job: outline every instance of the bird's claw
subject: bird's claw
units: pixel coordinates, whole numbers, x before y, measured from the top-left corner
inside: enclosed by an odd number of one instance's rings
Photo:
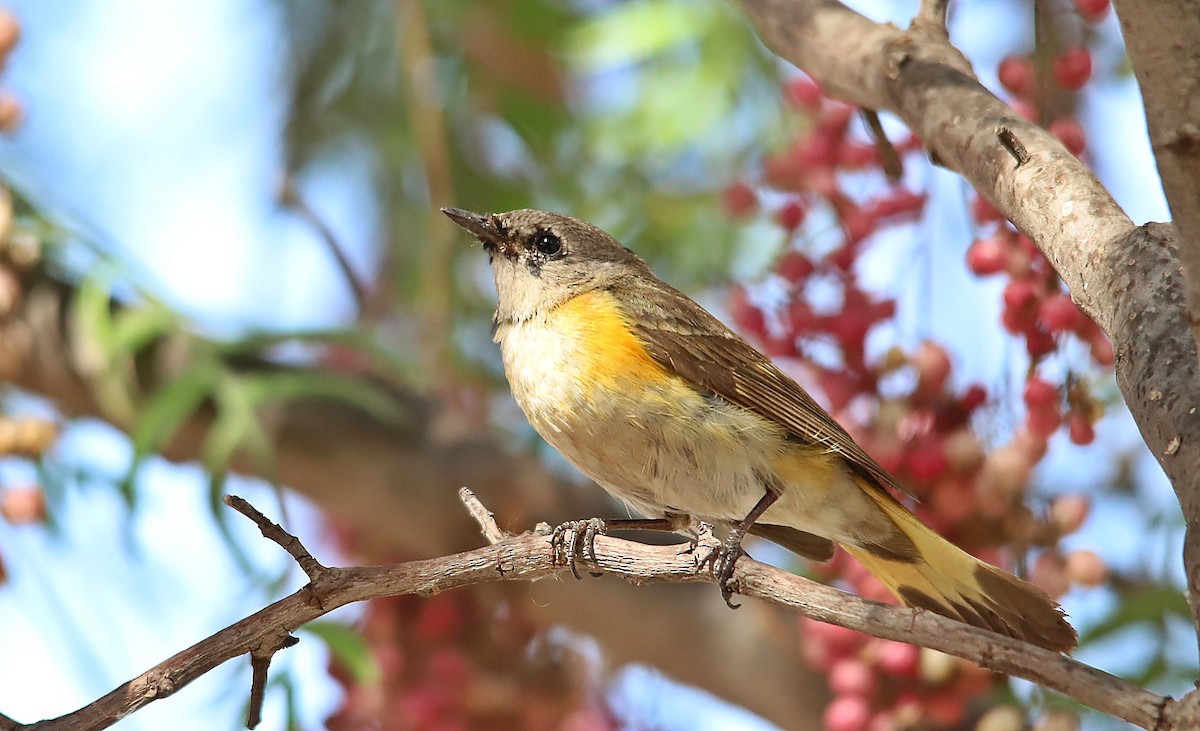
[[[567,565],[576,579],[581,579],[576,562],[580,547],[580,539],[582,533],[582,548],[584,557],[594,563],[597,561],[594,543],[596,536],[605,534],[607,527],[604,520],[597,518],[592,518],[586,520],[568,521],[556,526],[551,534],[551,542],[554,551],[555,563],[561,561]],[[598,577],[603,574],[596,572],[589,572],[591,576]]]
[[[743,554],[738,541],[728,541],[717,550],[713,564],[713,572],[721,591],[722,598],[731,609],[738,609],[742,605],[731,602],[731,598],[734,593],[733,578],[734,569],[737,559]]]

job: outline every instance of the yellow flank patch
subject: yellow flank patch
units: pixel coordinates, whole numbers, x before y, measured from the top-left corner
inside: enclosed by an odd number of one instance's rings
[[[573,334],[577,338],[575,350],[578,377],[585,390],[585,397],[590,399],[595,388],[628,390],[632,388],[647,388],[666,389],[682,384],[679,376],[669,372],[653,358],[627,325],[612,294],[604,291],[592,291],[576,297],[555,309],[548,318],[552,328]]]

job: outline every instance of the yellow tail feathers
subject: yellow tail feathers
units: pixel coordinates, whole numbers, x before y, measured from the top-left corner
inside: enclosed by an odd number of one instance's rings
[[[952,544],[923,524],[890,496],[877,489],[863,485],[863,489],[874,498],[884,512],[913,543],[919,556],[915,561],[896,560],[895,556],[883,557],[872,554],[867,547],[844,546],[849,552],[908,606],[919,607],[979,627],[987,629],[1055,651],[1069,651],[1077,645],[1077,636],[1058,604],[1037,587],[975,558]]]

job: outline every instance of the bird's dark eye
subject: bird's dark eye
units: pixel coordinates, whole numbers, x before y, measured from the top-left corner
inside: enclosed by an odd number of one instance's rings
[[[547,232],[543,232],[536,235],[534,242],[534,246],[539,253],[545,256],[550,257],[559,255],[562,251],[563,245],[560,239],[552,233]]]

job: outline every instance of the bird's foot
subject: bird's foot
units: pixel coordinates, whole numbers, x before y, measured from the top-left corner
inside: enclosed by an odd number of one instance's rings
[[[607,526],[604,520],[599,518],[592,518],[587,520],[568,521],[556,526],[551,533],[551,543],[553,548],[555,562],[567,565],[576,579],[581,579],[576,562],[581,550],[584,557],[593,563],[597,561],[594,544],[596,536],[606,534]],[[591,576],[598,577],[603,574],[596,572],[589,572]]]
[[[721,591],[722,598],[731,609],[737,609],[742,605],[731,602],[731,597],[738,588],[733,580],[734,569],[736,562],[743,552],[740,546],[740,536],[731,535],[720,547],[717,552],[713,564],[713,572]]]
[[[732,530],[724,543],[717,538],[712,525],[702,521],[697,521],[693,524],[694,538],[681,549],[681,553],[689,552],[693,554],[698,572],[709,566],[721,589],[722,597],[730,608],[736,609],[741,606],[733,603],[731,599],[736,587],[732,580],[735,563],[743,553],[740,546],[741,536],[739,531]]]
[[[690,529],[693,535],[690,541],[680,545],[679,554],[692,554],[698,571],[714,563],[722,546],[720,539],[716,537],[713,525],[707,522],[696,520],[691,524]]]

